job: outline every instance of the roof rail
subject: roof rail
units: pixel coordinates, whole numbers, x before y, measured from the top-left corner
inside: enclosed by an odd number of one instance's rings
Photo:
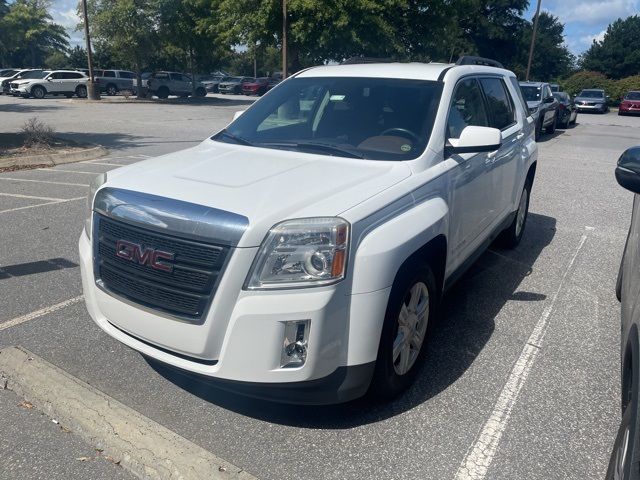
[[[456,63],[456,65],[479,65],[490,66],[499,68],[504,69],[504,66],[499,62],[495,60],[487,58],[475,56],[461,56]]]
[[[351,57],[341,62],[341,65],[358,64],[381,63],[390,63],[395,61],[390,58],[384,58],[362,57]]]

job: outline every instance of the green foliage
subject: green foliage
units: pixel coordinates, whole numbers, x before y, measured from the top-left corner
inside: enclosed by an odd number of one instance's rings
[[[65,51],[68,46],[68,37],[63,27],[52,22],[52,18],[47,11],[50,6],[49,0],[17,0],[7,6],[6,3],[0,7],[0,12],[4,12],[0,17],[0,63],[16,66],[31,66],[36,67],[42,65],[46,56],[56,51]]]
[[[44,67],[51,69],[66,69],[71,67],[69,59],[65,53],[60,51],[55,51],[45,58]]]
[[[582,57],[581,65],[584,69],[602,72],[613,78],[617,79],[640,73],[640,16],[635,15],[624,19],[619,19],[609,25],[602,41],[594,41],[589,49]]]
[[[605,91],[609,92],[613,82],[604,75],[602,73],[590,71],[578,71],[561,82],[563,90],[573,96],[577,94],[584,89],[594,88],[605,89]]]
[[[68,51],[68,63],[70,68],[88,68],[88,64],[87,51],[83,48],[79,46],[76,46]]]

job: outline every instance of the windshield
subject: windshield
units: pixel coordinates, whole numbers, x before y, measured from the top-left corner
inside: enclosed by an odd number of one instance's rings
[[[603,91],[591,90],[583,90],[578,96],[578,97],[589,98],[602,98],[604,97],[604,93]]]
[[[522,86],[521,84],[521,89],[526,101],[540,101],[541,97],[541,87],[533,86]]]
[[[18,70],[6,69],[0,69],[0,77],[9,77],[14,75],[17,71]]]
[[[42,70],[33,70],[35,71],[30,71],[24,72],[17,77],[17,79],[39,79],[44,78],[44,76],[49,72],[46,72]]]
[[[558,101],[563,102],[568,102],[569,100],[568,94],[567,94],[563,92],[554,92],[553,95]]]
[[[357,78],[322,77],[318,78],[294,78],[287,81],[257,102],[246,112],[213,138],[218,141],[278,149],[282,149],[347,157],[387,160],[405,160],[415,158],[423,152],[429,139],[442,89],[441,83],[430,81],[378,78]]]
[[[625,99],[626,100],[640,100],[640,92],[630,92],[624,97]]]

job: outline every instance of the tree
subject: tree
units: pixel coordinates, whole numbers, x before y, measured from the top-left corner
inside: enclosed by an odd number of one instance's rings
[[[0,29],[3,33],[6,53],[5,57],[15,65],[36,67],[42,64],[45,57],[55,51],[65,51],[68,46],[68,36],[63,27],[54,23],[47,10],[51,3],[47,0],[18,0],[10,4],[8,10],[0,21]]]
[[[640,45],[638,41],[640,37],[640,16],[635,15],[624,19],[618,19],[609,25],[602,41],[594,40],[591,46],[583,55],[581,59],[581,65],[583,69],[598,71],[610,77],[617,79],[640,73]]]
[[[55,70],[60,69],[66,69],[71,67],[70,64],[69,59],[65,53],[61,51],[55,51],[46,57],[44,65],[47,68]]]
[[[157,1],[151,0],[89,0],[88,5],[88,14],[90,21],[92,37],[104,44],[108,45],[115,58],[122,62],[123,66],[134,69],[137,74],[138,85],[141,85],[141,72],[154,50],[158,46],[157,35],[157,30],[159,11]],[[141,94],[140,88],[137,95]]]
[[[71,68],[87,68],[88,63],[87,54],[86,50],[77,45],[68,51],[68,63]]]

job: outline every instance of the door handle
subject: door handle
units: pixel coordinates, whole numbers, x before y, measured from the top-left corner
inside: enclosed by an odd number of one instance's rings
[[[486,159],[489,160],[491,160],[495,158],[498,152],[498,150],[497,150],[487,153]]]
[[[519,140],[520,140],[526,135],[522,132],[521,132],[517,134],[516,139]]]

